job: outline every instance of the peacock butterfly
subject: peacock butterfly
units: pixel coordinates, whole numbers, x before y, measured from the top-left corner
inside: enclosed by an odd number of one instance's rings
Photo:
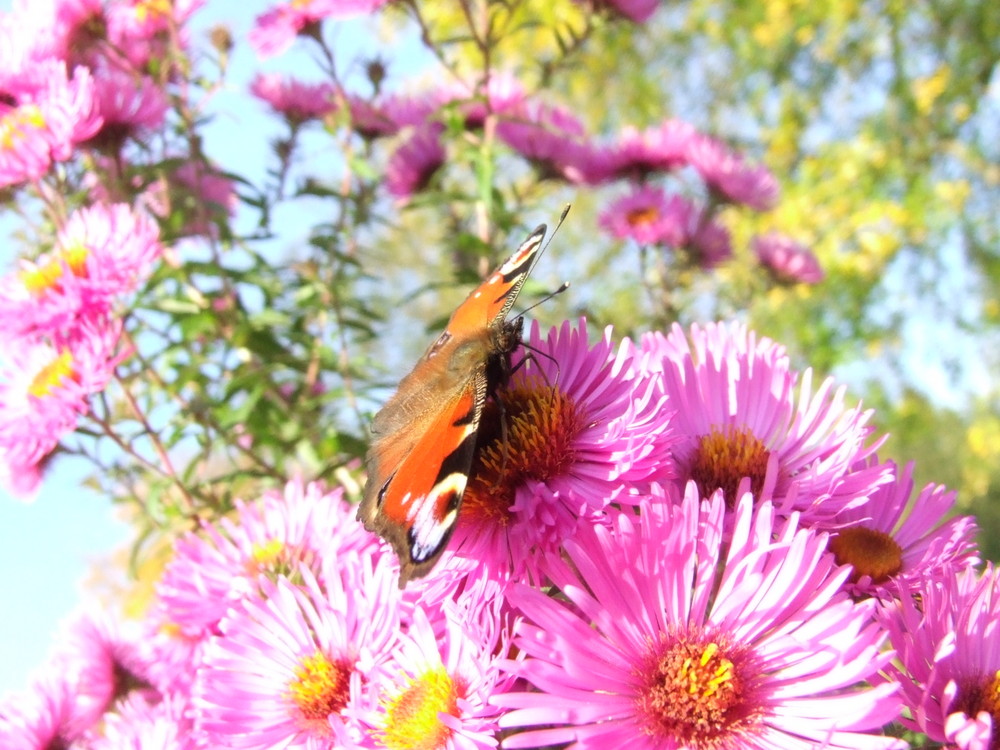
[[[373,441],[366,458],[368,479],[357,516],[367,529],[389,541],[400,561],[400,588],[413,578],[428,574],[445,548],[455,527],[476,449],[479,424],[486,400],[511,376],[511,354],[521,342],[523,318],[505,319],[539,255],[547,228],[544,224],[535,229],[516,251],[457,307],[442,334],[433,342],[372,422]]]

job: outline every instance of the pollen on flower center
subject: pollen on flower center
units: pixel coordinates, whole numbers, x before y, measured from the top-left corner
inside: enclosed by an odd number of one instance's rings
[[[244,563],[249,575],[265,574],[273,580],[282,576],[296,583],[301,583],[301,576],[299,572],[303,567],[311,569],[315,562],[316,555],[314,551],[302,545],[290,545],[280,539],[271,539],[254,545],[251,551],[251,557]]]
[[[350,669],[347,665],[333,662],[319,651],[302,659],[295,671],[295,678],[288,686],[288,696],[299,710],[303,719],[309,726],[310,730],[322,732],[329,731],[328,717],[343,710],[348,702]]]
[[[757,496],[763,488],[770,453],[763,443],[748,429],[732,428],[721,430],[713,429],[710,433],[701,437],[690,470],[690,476],[697,484],[702,497],[707,497],[721,487],[728,507],[733,507],[739,482],[746,476],[751,479],[751,491]]]
[[[503,405],[502,411],[495,402],[488,402],[481,418],[480,438],[476,457],[463,500],[463,514],[478,515],[481,519],[504,523],[508,520],[507,511],[513,503],[517,487],[529,479],[544,481],[563,475],[574,460],[573,443],[579,433],[582,421],[575,403],[570,397],[555,387],[529,380],[496,395]]]
[[[64,250],[57,256],[35,267],[21,272],[20,277],[26,289],[31,293],[38,295],[49,289],[59,290],[64,267],[68,267],[71,273],[78,278],[86,278],[88,274],[86,262],[91,250],[85,245],[78,244]]]
[[[650,666],[641,677],[645,684],[638,696],[639,714],[644,718],[643,731],[650,736],[671,740],[675,745],[707,750],[732,744],[733,735],[751,730],[761,710],[753,706],[752,693],[740,668],[745,659],[717,643],[679,638],[665,641],[658,652],[658,659],[650,659]]]
[[[382,745],[390,750],[432,750],[443,747],[453,731],[440,720],[441,713],[457,716],[459,712],[458,706],[459,688],[442,666],[426,673],[413,680],[409,686],[389,702],[386,710],[385,727],[381,734]]]
[[[862,526],[855,526],[841,531],[830,539],[829,548],[834,554],[838,564],[849,564],[853,566],[851,580],[855,582],[865,575],[870,576],[873,583],[883,583],[902,569],[902,548],[890,535],[880,531]]]
[[[656,221],[660,215],[656,208],[652,206],[644,206],[628,211],[626,217],[627,223],[633,226],[649,225]]]
[[[40,398],[51,395],[54,390],[62,386],[65,380],[77,380],[77,373],[74,367],[74,360],[72,354],[67,350],[61,353],[58,357],[40,369],[36,374],[28,388],[28,394]]]
[[[24,140],[27,129],[40,130],[45,127],[45,118],[38,106],[33,104],[19,107],[4,114],[0,121],[0,144],[4,149],[11,150],[15,149],[20,141]]]

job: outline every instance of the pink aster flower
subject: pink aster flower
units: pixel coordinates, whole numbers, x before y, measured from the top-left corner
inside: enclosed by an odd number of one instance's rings
[[[107,11],[107,32],[113,46],[115,54],[124,58],[131,67],[137,70],[148,70],[150,60],[168,60],[171,47],[187,48],[189,41],[186,25],[195,12],[205,4],[205,0],[172,0],[168,2],[150,2],[146,0],[124,0],[109,4]]]
[[[399,625],[399,592],[387,557],[373,567],[371,556],[345,552],[340,559],[340,576],[331,576],[322,588],[306,569],[301,576],[301,587],[284,578],[260,580],[260,592],[232,608],[220,624],[221,635],[212,638],[194,683],[192,706],[195,726],[207,745],[267,749],[277,747],[326,748],[353,748],[374,746],[359,716],[370,714],[375,706],[371,695],[384,662],[392,648]]]
[[[888,678],[901,681],[904,702],[910,713],[900,721],[907,727],[925,734],[933,742],[962,750],[989,750],[997,741],[996,697],[1000,688],[1000,650],[996,649],[1000,638],[1000,570],[989,564],[981,574],[971,568],[958,573],[953,570],[937,577],[925,579],[916,596],[908,596],[882,612],[881,618],[899,658],[887,670]]]
[[[635,349],[628,340],[615,347],[608,330],[598,343],[590,345],[584,319],[574,329],[568,321],[543,337],[537,324],[532,325],[523,350],[514,363],[514,374],[481,418],[475,463],[463,496],[463,504],[452,546],[458,556],[474,559],[498,574],[508,571],[513,560],[515,577],[527,573],[537,578],[547,559],[558,554],[559,546],[582,526],[602,522],[605,508],[612,502],[630,503],[629,492],[674,475],[668,449],[674,439],[670,426],[671,411],[654,382],[639,371]],[[506,433],[499,427],[505,419]]]
[[[0,85],[5,101],[0,106],[0,187],[37,180],[47,172],[52,162],[70,159],[76,145],[92,137],[102,123],[96,104],[93,77],[83,68],[75,69],[72,78],[68,78],[64,63],[53,59],[31,62],[22,70],[4,72]]]
[[[24,261],[19,272],[0,278],[0,338],[36,333],[50,334],[76,326],[80,321],[106,315],[120,296],[133,291],[143,282],[162,251],[156,226],[149,218],[133,212],[126,204],[98,205],[76,211],[58,233],[55,249],[32,262]]]
[[[308,121],[322,119],[336,111],[335,92],[333,85],[327,82],[308,84],[292,78],[274,74],[258,73],[250,85],[250,90],[253,95],[265,102],[276,112],[286,118],[291,125],[297,126]]]
[[[509,672],[501,670],[500,661],[509,651],[509,633],[502,627],[503,620],[497,607],[486,610],[487,617],[471,617],[450,602],[438,615],[438,626],[433,626],[424,609],[418,608],[385,667],[386,678],[382,681],[379,708],[367,721],[382,748],[438,748],[442,750],[471,750],[496,747],[497,721],[501,710],[490,703],[491,698],[510,690],[515,679]]]
[[[117,350],[121,327],[120,321],[84,321],[72,335],[56,342],[34,337],[16,338],[8,343],[8,363],[0,373],[0,463],[12,488],[25,495],[33,492],[40,478],[40,467],[47,462],[61,439],[76,428],[79,417],[89,411],[89,396],[104,389],[120,359]]]
[[[149,688],[148,676],[149,658],[144,645],[143,630],[137,621],[123,621],[107,613],[94,610],[75,617],[62,629],[52,666],[71,686],[73,698],[67,726],[71,734],[80,735],[98,725],[104,713],[111,708],[114,701],[137,691],[151,698],[159,697]]]
[[[305,33],[314,25],[326,18],[343,18],[361,14],[372,13],[390,0],[293,0],[295,1],[279,4],[256,18],[254,27],[249,34],[249,41],[257,52],[259,57],[264,58],[280,54],[287,50],[297,35]]]
[[[0,747],[21,750],[47,750],[51,748],[71,747],[72,743],[81,737],[73,729],[72,719],[74,698],[72,685],[58,674],[48,670],[34,681],[29,691],[23,694],[6,695],[0,705]]]
[[[627,126],[611,144],[595,150],[587,172],[587,183],[598,184],[615,179],[628,179],[639,182],[652,174],[672,171],[686,164],[690,140],[695,136],[696,131],[690,124],[679,120],[669,119],[659,125],[641,131]]]
[[[951,571],[979,564],[974,538],[978,530],[973,517],[944,518],[954,508],[955,494],[938,485],[927,485],[911,504],[913,464],[908,464],[901,473],[891,460],[888,464],[893,481],[876,489],[867,504],[859,508],[848,509],[837,516],[830,525],[831,533],[830,547],[839,564],[852,564],[853,570],[847,589],[854,596],[871,596],[884,600],[910,595],[926,580],[946,575]]]
[[[585,130],[579,119],[566,109],[545,104],[528,102],[509,117],[502,118],[497,127],[497,136],[512,149],[531,162],[540,172],[543,177],[556,177],[573,181],[581,181],[589,155],[584,140]]]
[[[815,255],[804,246],[792,239],[779,233],[772,232],[753,239],[752,244],[755,253],[761,264],[767,268],[776,280],[787,283],[800,283],[817,284],[823,280],[824,272]]]
[[[113,711],[104,716],[99,736],[92,739],[87,746],[87,750],[193,750],[198,746],[192,736],[191,722],[187,714],[187,702],[183,696],[169,695],[160,699],[150,700],[149,695],[133,694],[120,702]]]
[[[872,621],[874,603],[855,603],[839,589],[848,570],[836,568],[825,550],[825,535],[797,528],[794,519],[777,526],[770,504],[755,505],[748,494],[735,503],[736,523],[730,540],[723,533],[726,505],[719,494],[701,503],[692,483],[683,498],[654,499],[639,516],[620,512],[611,527],[589,527],[565,545],[568,561],[551,572],[559,597],[519,584],[509,594],[526,619],[516,629],[515,644],[527,657],[509,668],[536,689],[497,696],[496,704],[513,709],[499,721],[506,730],[528,729],[505,738],[504,748],[540,747],[661,749],[686,747],[737,748],[821,747],[838,748],[904,748],[903,741],[870,734],[899,715],[895,683],[864,686],[893,656],[881,649],[885,636]]]
[[[641,349],[649,355],[646,364],[652,371],[662,370],[662,385],[675,413],[671,425],[679,438],[671,450],[681,485],[694,479],[705,497],[721,487],[730,503],[735,500],[740,482],[747,477],[755,497],[773,500],[782,513],[799,510],[806,524],[828,521],[848,509],[863,505],[879,486],[892,480],[887,466],[861,463],[876,451],[881,441],[869,444],[871,411],[844,407],[844,387],[834,391],[832,378],[825,380],[814,393],[810,369],[800,375],[792,370],[784,348],[769,339],[757,336],[740,324],[692,326],[689,339],[676,323],[667,337],[657,332],[643,337]]]
[[[433,176],[446,161],[446,153],[440,137],[444,127],[436,123],[431,123],[416,130],[406,141],[401,144],[391,156],[386,167],[385,184],[387,191],[400,202],[406,202],[414,195],[427,187]]]
[[[466,128],[475,129],[482,127],[488,115],[504,115],[511,119],[516,118],[523,110],[527,102],[527,93],[519,79],[507,72],[501,71],[492,73],[485,82],[449,84],[437,95],[440,105],[451,104],[458,105],[464,116]]]
[[[283,492],[269,491],[254,505],[237,500],[235,518],[222,518],[217,524],[206,524],[200,533],[188,533],[177,540],[173,557],[164,572],[157,589],[158,596],[153,621],[170,628],[168,632],[185,640],[192,651],[197,642],[216,632],[220,621],[229,608],[257,591],[259,576],[293,575],[305,569],[323,582],[324,559],[328,556],[336,560],[346,550],[375,552],[381,548],[379,541],[356,521],[356,508],[344,500],[342,487],[327,491],[323,485],[295,480],[288,483]]]
[[[169,205],[176,211],[180,211],[184,219],[183,224],[174,230],[174,237],[191,236],[202,236],[213,237],[218,235],[220,225],[224,225],[235,213],[238,203],[238,198],[231,180],[217,171],[210,165],[200,161],[185,161],[169,176],[170,184],[168,189]]]
[[[715,139],[699,133],[689,141],[688,160],[714,192],[723,200],[742,204],[759,211],[764,211],[774,207],[779,197],[779,186],[773,175],[763,166],[754,167],[746,163],[743,158]]]
[[[127,139],[139,137],[143,132],[159,129],[163,124],[170,105],[165,92],[151,77],[112,66],[104,66],[95,71],[95,97],[96,109],[103,121],[100,129],[87,141],[87,145],[113,152],[119,151]]]
[[[348,94],[345,99],[350,113],[351,128],[365,139],[370,140],[381,137],[391,136],[399,133],[401,127],[395,118],[400,115],[397,111],[386,108],[385,102],[368,100],[358,96]],[[393,98],[388,100],[390,108],[398,103],[398,99]]]
[[[643,23],[649,20],[661,4],[660,0],[586,0],[574,0],[579,4],[584,4],[607,10],[611,14],[622,17],[637,23]]]
[[[730,231],[718,221],[710,217],[706,211],[702,211],[687,242],[686,247],[692,258],[701,268],[706,270],[713,269],[732,257],[732,248]]]
[[[599,217],[600,225],[613,236],[621,239],[630,238],[641,244],[664,244],[676,248],[684,246],[689,240],[698,220],[698,211],[690,201],[678,195],[669,195],[660,188],[649,186],[639,186],[630,193],[614,201]]]

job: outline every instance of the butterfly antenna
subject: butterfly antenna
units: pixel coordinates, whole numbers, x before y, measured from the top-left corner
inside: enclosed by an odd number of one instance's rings
[[[565,220],[571,208],[571,204],[566,204],[555,227],[554,228],[551,235],[549,235],[547,239],[540,255],[545,252]],[[560,289],[559,292],[555,292],[554,294],[559,293],[565,289]]]

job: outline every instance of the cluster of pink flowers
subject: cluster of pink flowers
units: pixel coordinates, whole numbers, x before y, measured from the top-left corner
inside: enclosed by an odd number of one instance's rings
[[[119,622],[91,614],[80,617],[28,692],[0,706],[0,746],[21,748],[202,747],[413,748],[796,747],[901,748],[906,744],[883,730],[897,720],[957,748],[987,747],[995,732],[997,586],[995,573],[978,574],[971,518],[946,519],[955,495],[930,485],[914,501],[911,469],[877,461],[868,412],[844,404],[843,391],[792,369],[782,347],[737,325],[710,325],[613,343],[610,333],[591,345],[582,322],[526,336],[526,358],[499,394],[508,429],[483,432],[458,531],[435,570],[401,590],[393,551],[359,523],[342,489],[295,481],[180,539],[158,585],[157,599],[143,620]]]
[[[308,83],[271,75],[256,78],[251,91],[296,128],[311,120],[321,120],[342,108],[348,110],[350,126],[365,139],[395,137],[397,142],[385,167],[384,188],[401,205],[428,188],[447,161],[444,121],[454,121],[456,114],[469,130],[480,130],[489,115],[496,118],[496,137],[512,151],[531,164],[541,178],[564,181],[574,185],[601,186],[625,180],[629,192],[615,200],[600,215],[599,222],[612,236],[685,253],[688,263],[711,270],[734,255],[730,233],[716,215],[720,206],[736,205],[763,212],[774,207],[779,197],[779,183],[766,167],[751,164],[723,142],[673,118],[643,130],[627,127],[609,140],[595,139],[571,111],[535,98],[511,75],[496,71],[484,80],[466,85],[450,83],[418,94],[383,93],[368,99],[340,90],[328,83]],[[262,56],[286,50],[296,36],[316,34],[323,20],[377,11],[386,1],[336,2],[316,0],[307,3],[281,4],[259,18],[250,38]],[[818,283],[824,275],[814,254],[798,242],[773,233],[753,241],[760,263],[782,282]],[[639,22],[648,21],[659,3],[642,1],[589,3],[592,7]],[[694,200],[661,184],[661,178],[683,174],[694,179],[700,195]]]

